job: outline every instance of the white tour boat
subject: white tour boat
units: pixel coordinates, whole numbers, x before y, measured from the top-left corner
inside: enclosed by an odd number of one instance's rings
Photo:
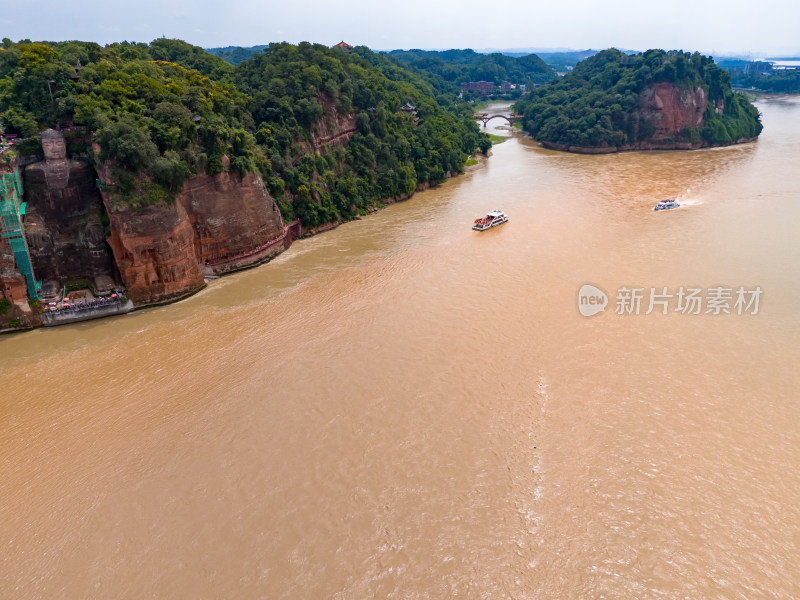
[[[676,208],[681,205],[674,199],[670,199],[659,201],[657,205],[654,208],[655,211],[666,210]]]
[[[473,229],[479,231],[483,231],[502,224],[508,221],[507,215],[503,212],[499,210],[494,210],[490,212],[483,218],[476,219],[472,228]]]

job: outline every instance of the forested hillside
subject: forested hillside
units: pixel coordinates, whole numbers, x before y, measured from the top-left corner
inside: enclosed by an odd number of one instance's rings
[[[393,58],[413,68],[432,73],[453,84],[458,85],[463,82],[476,81],[490,81],[499,84],[504,81],[520,84],[525,84],[529,87],[546,82],[555,76],[554,72],[535,54],[518,57],[507,56],[499,53],[487,54],[480,54],[470,49],[462,50],[430,51],[416,50],[394,50],[387,54]]]
[[[381,199],[411,193],[420,183],[443,181],[449,172],[460,172],[469,153],[491,145],[470,118],[470,107],[438,89],[427,79],[361,47],[351,54],[315,44],[275,44],[235,67],[203,50],[180,41],[160,39],[148,44],[119,43],[104,47],[87,42],[37,43],[4,41],[0,56],[0,118],[6,131],[28,137],[45,128],[70,124],[83,125],[94,131],[102,153],[96,159],[111,164],[115,181],[114,198],[132,207],[173,197],[189,176],[200,171],[212,174],[227,170],[260,172],[288,220],[298,215],[307,226],[352,217]],[[399,110],[409,102],[416,110]]]
[[[234,66],[238,65],[241,62],[248,59],[261,52],[268,46],[266,45],[257,45],[250,47],[231,46],[214,48],[208,48],[207,52],[219,57]]]
[[[732,92],[729,73],[716,65],[711,57],[676,51],[653,50],[629,56],[611,48],[580,62],[570,73],[535,90],[515,104],[515,111],[524,115],[524,128],[538,140],[566,146],[633,149],[655,141],[665,148],[667,144],[722,145],[758,136],[762,128],[757,110],[744,95]]]

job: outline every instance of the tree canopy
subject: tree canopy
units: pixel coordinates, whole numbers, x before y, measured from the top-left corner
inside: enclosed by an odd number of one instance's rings
[[[650,50],[636,55],[628,55],[612,48],[580,62],[563,78],[549,82],[522,98],[515,106],[515,112],[524,115],[523,125],[536,139],[560,144],[591,147],[632,145],[651,139],[656,127],[642,111],[640,94],[655,83],[664,82],[686,89],[704,88],[707,101],[701,127],[687,128],[677,133],[672,141],[698,143],[702,140],[711,145],[730,144],[740,139],[756,137],[762,129],[758,112],[745,95],[732,92],[729,73],[717,66],[711,57],[677,51]],[[717,109],[724,105],[722,115]]]
[[[750,61],[739,59],[721,59],[718,64],[730,72],[733,85],[745,88],[751,88],[757,91],[773,93],[790,93],[795,94],[800,92],[800,69],[795,68],[785,69],[775,68],[771,62],[763,61]],[[797,56],[785,60],[798,61]]]
[[[212,48],[207,49],[208,52],[219,57],[234,66],[236,66],[241,62],[250,58],[263,51],[268,45],[256,45],[258,46],[247,47],[231,46]]]
[[[541,84],[555,77],[553,71],[535,54],[524,55],[519,57],[509,56],[500,53],[480,54],[470,49],[462,50],[428,51],[415,49],[406,51],[402,50],[395,50],[388,53],[389,56],[408,66],[437,75],[446,81],[457,86],[464,82],[475,81],[489,81],[499,84],[505,81],[526,85],[531,88],[536,84]]]
[[[289,216],[297,215],[307,224],[313,225],[350,216],[382,199],[412,192],[420,182],[443,182],[447,173],[461,171],[468,155],[476,150],[483,136],[474,122],[468,105],[443,98],[437,101],[437,89],[428,81],[364,47],[357,47],[351,54],[319,45],[304,43],[295,46],[283,43],[270,45],[263,53],[239,64],[236,73],[236,84],[252,99],[251,108],[256,128],[256,138],[269,159],[272,172],[269,182],[270,191],[280,199],[287,190],[294,199],[291,206],[283,204],[282,209]],[[315,123],[335,119],[337,115],[355,115],[355,128],[346,147],[322,147],[315,156],[307,150],[315,143],[312,128]],[[406,102],[414,106],[416,114],[407,114],[400,109]]]
[[[0,118],[6,131],[31,137],[46,127],[75,123],[94,131],[101,150],[99,159],[111,165],[115,183],[111,196],[133,208],[154,200],[168,199],[181,190],[185,178],[201,169],[212,175],[225,170],[260,173],[288,219],[299,216],[307,226],[352,217],[381,199],[410,193],[422,182],[440,182],[451,172],[460,172],[468,155],[487,142],[470,117],[469,105],[442,91],[439,79],[404,68],[385,56],[359,46],[352,54],[314,44],[274,44],[235,67],[201,49],[177,40],[158,39],[149,44],[122,42],[103,47],[89,42],[38,43],[4,41],[0,56]],[[334,130],[343,122],[355,122],[343,145],[319,142],[321,126]],[[416,107],[413,114],[400,110],[408,102]]]

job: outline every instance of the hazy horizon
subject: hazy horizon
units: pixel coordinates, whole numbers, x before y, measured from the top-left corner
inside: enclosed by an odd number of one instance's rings
[[[477,50],[546,51],[622,48],[640,51],[652,48],[679,49],[717,55],[788,56],[800,53],[795,24],[800,20],[800,4],[781,0],[766,0],[755,9],[751,3],[675,1],[662,10],[630,0],[620,0],[611,8],[586,0],[573,0],[566,4],[535,6],[512,0],[499,0],[488,11],[484,3],[467,0],[454,4],[424,3],[420,0],[386,3],[346,0],[335,5],[315,0],[289,4],[257,3],[247,0],[231,0],[223,11],[207,0],[176,0],[168,4],[151,0],[136,2],[85,0],[79,13],[68,3],[44,0],[33,11],[21,3],[6,6],[0,18],[0,37],[49,41],[84,40],[103,44],[118,41],[149,42],[159,37],[176,38],[201,47],[251,46],[283,41],[294,43],[304,41],[332,45],[342,40],[378,50],[419,48],[426,49],[472,48]]]

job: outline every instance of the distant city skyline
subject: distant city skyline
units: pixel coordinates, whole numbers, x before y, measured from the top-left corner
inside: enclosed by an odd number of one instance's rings
[[[800,3],[787,0],[768,0],[758,3],[676,0],[661,5],[623,0],[602,4],[592,0],[570,0],[560,3],[537,4],[515,0],[499,0],[489,3],[466,0],[446,4],[411,0],[384,2],[360,0],[282,2],[245,0],[230,0],[225,5],[207,0],[187,0],[122,2],[118,0],[84,0],[77,11],[75,4],[52,0],[41,0],[32,11],[25,3],[6,4],[0,16],[0,38],[60,41],[75,39],[103,44],[119,41],[149,42],[158,37],[177,38],[202,47],[249,46],[284,41],[295,43],[306,41],[330,45],[343,40],[354,45],[365,45],[376,50],[419,48],[434,49],[460,48],[489,49],[601,49],[612,47],[640,50],[651,48],[680,49],[719,55],[788,56],[800,53],[797,25],[800,20]]]

